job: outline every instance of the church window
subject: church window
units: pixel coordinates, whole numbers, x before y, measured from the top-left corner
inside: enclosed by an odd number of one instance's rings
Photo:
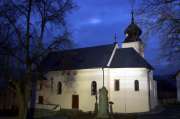
[[[114,83],[114,87],[115,91],[119,91],[120,90],[119,86],[120,88],[119,81],[120,80],[115,80]]]
[[[91,95],[96,95],[97,93],[97,85],[96,81],[93,81],[91,84]]]
[[[40,80],[39,86],[39,90],[42,90],[43,86],[43,82],[41,81]]]
[[[43,96],[39,96],[38,101],[39,104],[43,104],[44,100],[43,101]]]
[[[135,91],[139,91],[139,81],[137,80],[135,80],[134,84],[135,88],[134,86],[135,90]]]
[[[57,89],[57,94],[61,94],[62,92],[62,83],[60,82],[58,82]]]

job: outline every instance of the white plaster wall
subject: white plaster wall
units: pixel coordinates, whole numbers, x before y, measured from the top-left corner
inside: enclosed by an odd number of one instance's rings
[[[132,42],[124,43],[122,44],[122,48],[131,48],[131,47],[135,49],[139,54],[142,54],[140,55],[144,57],[144,48],[143,43],[139,42],[141,41],[135,41],[137,42]]]
[[[147,70],[144,68],[119,68],[115,69],[110,69],[110,97],[109,99],[114,102],[113,109],[114,112],[130,113],[135,112],[144,112],[149,111],[148,92],[147,84],[148,86],[147,77]],[[116,79],[120,79],[120,91],[114,91],[114,80]],[[135,91],[134,88],[134,81],[137,80],[139,81],[139,91]]]
[[[148,88],[147,73],[147,69],[145,68],[115,68],[111,69],[105,68],[104,70],[105,78],[104,83],[105,86],[108,90],[109,101],[114,101],[113,110],[115,112],[127,113],[136,112],[144,112],[149,111],[149,105]],[[50,104],[59,104],[62,108],[66,108],[71,109],[72,107],[72,95],[75,94],[79,95],[79,109],[85,111],[93,111],[94,109],[95,100],[95,96],[91,96],[91,82],[96,80],[97,84],[97,89],[101,88],[103,84],[103,74],[102,69],[84,69],[82,70],[71,71],[71,74],[75,74],[76,75],[68,76],[68,78],[66,74],[62,75],[62,71],[54,71],[50,72],[45,76],[49,79],[54,78],[54,85],[53,92],[50,88],[50,80],[45,81],[46,86],[47,87],[42,89],[44,90],[38,91],[38,95],[43,95],[45,99],[45,103]],[[119,78],[120,82],[120,91],[116,92],[115,90],[114,92],[114,80]],[[57,85],[60,80],[62,83],[62,93],[61,95],[57,95]],[[134,80],[139,80],[139,85],[140,90],[137,92],[134,91]]]
[[[154,109],[158,104],[157,91],[157,84],[156,80],[153,80],[153,71],[150,71],[149,74],[150,88],[150,105],[151,109]]]
[[[52,104],[59,104],[62,108],[66,108],[71,109],[72,107],[72,95],[75,94],[79,95],[79,109],[85,111],[93,111],[94,109],[95,100],[95,96],[92,96],[91,93],[91,83],[92,81],[96,81],[97,83],[97,89],[101,88],[103,84],[103,76],[102,69],[88,69],[86,70],[77,70],[75,75],[72,77],[70,78],[69,76],[69,81],[67,81],[68,77],[66,75],[62,76],[62,72],[60,71],[49,72],[47,75],[47,77],[49,80],[52,76],[54,79],[54,90],[52,93],[49,88],[49,92],[47,88],[46,90],[42,90],[46,92],[45,94],[48,99],[48,102]],[[59,81],[61,81],[63,85],[62,89],[62,93],[61,95],[57,95],[57,85]],[[105,81],[105,85],[107,88],[107,81]],[[105,73],[105,77],[107,77],[106,75]],[[106,78],[105,80],[107,80]]]
[[[180,73],[178,73],[176,77],[176,81],[177,89],[177,101],[180,102]]]

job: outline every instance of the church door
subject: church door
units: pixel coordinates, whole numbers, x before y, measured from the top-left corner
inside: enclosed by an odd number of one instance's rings
[[[43,104],[44,101],[43,96],[39,96],[38,102],[40,103],[38,104]]]
[[[72,95],[72,108],[74,109],[78,109],[79,107],[79,95]]]

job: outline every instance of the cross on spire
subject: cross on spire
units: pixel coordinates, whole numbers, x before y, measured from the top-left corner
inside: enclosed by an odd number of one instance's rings
[[[134,23],[134,10],[132,8],[131,15],[131,23]]]
[[[114,36],[114,40],[116,44],[117,42],[117,34],[115,32]]]
[[[131,22],[133,25],[134,21],[134,10],[135,0],[129,0],[129,1],[131,5]]]

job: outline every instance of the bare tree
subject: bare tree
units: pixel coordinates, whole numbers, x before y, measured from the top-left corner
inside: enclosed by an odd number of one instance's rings
[[[19,70],[15,70],[21,72],[19,77],[18,75],[19,80],[15,80],[15,79],[11,71],[10,76],[9,80],[15,85],[18,98],[19,102],[19,119],[26,119],[27,114],[28,102],[30,98],[31,92],[32,79],[34,78],[34,73],[39,72],[39,64],[41,61],[52,49],[57,48],[65,42],[71,43],[69,36],[68,30],[66,24],[66,20],[65,20],[67,13],[71,11],[75,7],[72,0],[21,0],[17,1],[13,0],[2,0],[0,3],[0,24],[4,24],[8,27],[7,31],[4,31],[5,35],[0,34],[5,37],[0,41],[0,51],[3,55],[10,56],[11,60],[11,65],[13,64],[19,68]],[[53,28],[56,32],[49,32]],[[3,50],[5,53],[1,52],[1,48],[6,48]],[[6,38],[9,42],[6,46]]]
[[[152,38],[152,34],[158,35],[157,36],[160,43],[160,53],[161,58],[164,58],[168,60],[169,61],[176,60],[178,61],[180,57],[180,11],[180,1],[178,0],[146,0],[142,1],[138,10],[138,14],[142,24],[145,28],[145,33],[147,36],[147,38]]]

